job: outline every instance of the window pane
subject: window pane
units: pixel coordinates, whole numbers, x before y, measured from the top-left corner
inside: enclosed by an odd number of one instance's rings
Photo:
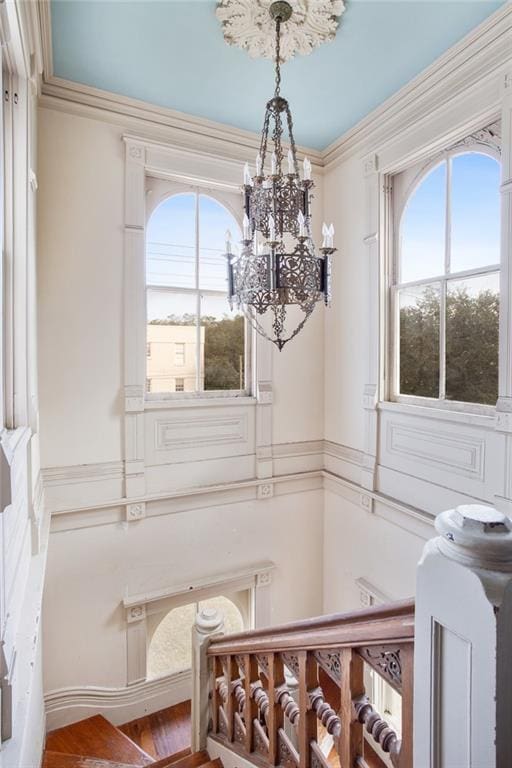
[[[197,303],[195,294],[181,294],[166,290],[148,289],[147,294],[147,342],[151,353],[147,358],[147,373],[148,391],[161,393],[179,391],[192,392],[196,390],[196,365],[197,333],[196,327]]]
[[[223,296],[203,296],[201,300],[201,324],[204,329],[204,389],[209,390],[239,390],[244,389],[244,337],[245,321],[242,314],[230,310],[227,298]]]
[[[155,631],[148,650],[147,677],[151,679],[167,674],[180,672],[191,668],[192,657],[192,629],[197,611],[196,604],[192,603],[172,610],[163,619]]]
[[[439,350],[440,287],[437,283],[425,286],[402,289],[399,294],[400,330],[400,394],[437,398],[439,394]]]
[[[451,272],[472,269],[488,265],[499,264],[500,260],[500,168],[498,162],[489,156],[477,153],[468,153],[452,158],[451,205]]]
[[[479,277],[449,281],[447,297],[446,348],[446,398],[452,400],[495,405],[498,394],[499,295],[499,275],[496,273]]]
[[[399,281],[403,283],[444,274],[445,268],[446,174],[446,163],[444,162],[429,173],[422,181],[408,202],[402,218],[400,252],[400,274]]]
[[[230,231],[232,236],[231,240],[233,253],[238,253],[241,234],[236,220],[231,213],[218,202],[207,196],[201,194],[199,202],[199,243],[200,249],[199,284],[201,289],[208,290],[227,291],[227,270],[225,254],[226,250],[226,232]]]
[[[147,284],[188,288],[196,288],[195,265],[195,225],[196,203],[194,194],[180,194],[167,198],[156,208],[147,225],[146,256]]]

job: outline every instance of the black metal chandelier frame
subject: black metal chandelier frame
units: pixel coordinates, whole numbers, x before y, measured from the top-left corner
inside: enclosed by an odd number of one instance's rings
[[[319,301],[330,304],[331,256],[335,250],[332,243],[332,229],[326,231],[323,244],[317,255],[311,232],[311,203],[314,184],[311,178],[311,166],[305,158],[303,179],[300,175],[293,129],[293,121],[288,101],[281,96],[280,41],[281,25],[291,17],[292,9],[288,2],[280,0],[269,7],[276,26],[275,89],[273,98],[267,102],[255,175],[251,176],[246,163],[244,178],[244,230],[241,254],[233,255],[229,242],[227,246],[228,278],[228,295],[231,308],[236,305],[260,334],[277,345],[280,350],[299,333]],[[284,153],[282,142],[286,128],[289,140],[288,173],[283,172]],[[292,328],[288,327],[288,309],[293,306],[300,310]],[[268,158],[270,141],[273,145],[270,174],[264,171]],[[271,323],[265,323],[262,318],[269,311],[271,315]]]

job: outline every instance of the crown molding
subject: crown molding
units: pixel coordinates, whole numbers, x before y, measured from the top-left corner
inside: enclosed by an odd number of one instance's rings
[[[512,62],[512,3],[507,3],[443,54],[422,72],[365,117],[322,152],[323,166],[336,164],[359,152],[367,153],[373,147],[382,147],[396,138],[397,133],[403,133],[416,123],[454,98],[476,83],[497,73],[500,80],[504,70]]]
[[[41,89],[40,106],[46,108],[104,121],[122,127],[124,131],[136,133],[139,138],[145,138],[150,141],[170,143],[177,147],[199,154],[213,155],[242,162],[260,150],[260,134],[187,114],[50,75],[45,74]],[[310,148],[298,147],[299,156],[307,155],[318,171],[322,166],[322,153]]]
[[[442,55],[421,73],[366,116],[323,151],[299,147],[299,154],[308,156],[315,167],[317,174],[358,152],[368,152],[371,145],[381,148],[434,111],[451,101],[477,82],[502,75],[512,61],[512,3],[508,2]],[[167,143],[195,153],[242,161],[259,150],[260,137],[257,133],[180,112],[57,77],[53,74],[50,11],[48,0],[39,0],[38,7],[41,55],[43,64],[43,79],[40,102],[42,107],[108,122],[149,140]]]
[[[50,78],[53,74],[52,34],[51,27],[51,21],[50,0],[38,0],[34,5],[36,8],[39,21],[41,58],[42,62],[42,70],[43,78]]]

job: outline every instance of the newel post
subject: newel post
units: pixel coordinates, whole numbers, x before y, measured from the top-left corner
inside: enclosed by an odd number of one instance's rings
[[[467,505],[440,514],[436,521],[437,537],[426,544],[417,572],[414,690],[414,768],[451,768],[455,766],[473,766],[480,768],[511,768],[512,757],[512,520],[490,506]]]
[[[224,628],[224,620],[223,615],[213,608],[203,608],[196,616],[195,623],[192,629],[192,700],[191,723],[191,744],[192,752],[200,751],[206,748],[208,729],[209,707],[209,684],[210,680],[207,650],[211,638],[223,634]]]

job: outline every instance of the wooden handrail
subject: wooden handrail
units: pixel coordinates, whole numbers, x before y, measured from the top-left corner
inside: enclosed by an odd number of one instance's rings
[[[412,641],[414,637],[414,600],[405,600],[356,612],[329,615],[295,622],[274,627],[243,632],[224,637],[213,638],[210,642],[208,654],[212,656],[246,653],[263,653],[275,651],[312,650],[319,650],[323,648],[378,644],[382,642],[405,642]]]
[[[408,600],[351,613],[330,615],[229,636],[212,637],[207,648],[210,670],[210,736],[262,768],[331,768],[332,762],[321,750],[322,733],[332,737],[341,768],[369,765],[382,768],[386,765],[374,750],[366,747],[368,738],[376,749],[388,753],[395,768],[412,768],[412,708],[414,632],[414,601]],[[401,738],[376,710],[366,694],[364,684],[364,666],[365,662],[402,696]],[[286,667],[292,676],[292,683],[285,673]]]

